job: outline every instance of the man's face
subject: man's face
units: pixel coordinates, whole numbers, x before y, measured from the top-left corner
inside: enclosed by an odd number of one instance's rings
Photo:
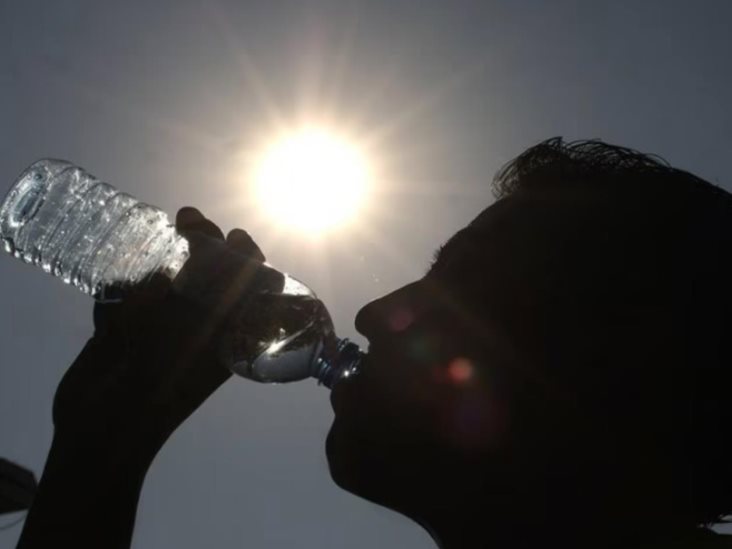
[[[650,252],[658,248],[653,219],[647,216],[647,202],[626,200],[623,190],[575,186],[518,191],[490,207],[448,241],[426,276],[364,306],[356,317],[356,328],[369,339],[369,349],[361,374],[337,384],[331,396],[336,416],[326,444],[332,478],[343,488],[404,513],[425,504],[440,505],[442,501],[486,501],[485,494],[503,510],[511,503],[524,511],[527,502],[557,492],[595,493],[596,483],[611,478],[605,489],[625,481],[630,494],[640,478],[654,491],[650,477],[661,469],[650,455],[663,459],[664,453],[650,436],[664,417],[657,372],[650,366],[668,364],[674,357],[658,354],[670,347],[668,319],[656,302],[666,294],[657,292],[663,261]]]
[[[356,317],[356,329],[368,338],[369,346],[361,374],[338,384],[331,395],[336,416],[326,444],[332,477],[341,487],[384,505],[399,508],[405,505],[400,499],[407,493],[412,497],[429,497],[429,492],[456,490],[492,463],[494,479],[505,478],[515,456],[514,396],[522,391],[526,377],[522,372],[520,352],[506,333],[502,312],[523,294],[512,276],[530,268],[536,252],[535,235],[543,231],[533,222],[542,216],[537,207],[520,195],[497,202],[447,242],[424,277],[364,306]]]

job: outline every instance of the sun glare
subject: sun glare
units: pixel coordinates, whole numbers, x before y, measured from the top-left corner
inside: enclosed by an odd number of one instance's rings
[[[352,220],[364,202],[368,181],[368,168],[366,160],[357,147],[334,133],[320,129],[304,129],[287,135],[274,143],[264,151],[256,165],[253,175],[254,192],[258,203],[277,224],[313,235],[343,227]]]

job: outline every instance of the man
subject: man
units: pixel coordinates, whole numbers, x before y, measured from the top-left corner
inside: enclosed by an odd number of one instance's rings
[[[371,344],[361,374],[336,385],[331,395],[336,416],[326,444],[332,477],[344,489],[405,514],[425,527],[441,547],[684,548],[732,546],[706,528],[732,510],[731,442],[727,432],[732,410],[727,394],[730,379],[728,335],[732,302],[729,284],[732,231],[732,195],[657,159],[595,141],[567,144],[555,138],[529,149],[497,174],[493,187],[498,200],[443,246],[425,277],[363,307],[355,325]],[[55,436],[36,500],[27,520],[19,547],[60,545],[126,548],[130,542],[137,500],[147,467],[167,438],[229,375],[213,359],[224,316],[200,310],[171,292],[146,289],[120,305],[96,307],[96,333],[60,384],[54,406]],[[176,226],[196,244],[199,233],[223,239],[219,229],[194,209],[180,210]],[[247,233],[235,229],[225,240],[234,250],[265,259]]]

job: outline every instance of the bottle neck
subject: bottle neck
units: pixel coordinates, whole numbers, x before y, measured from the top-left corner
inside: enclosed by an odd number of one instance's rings
[[[319,383],[331,390],[338,381],[358,374],[360,370],[362,361],[364,354],[357,345],[346,338],[336,340],[336,350],[334,354],[330,356],[326,356],[323,352],[316,362],[315,373],[313,377],[317,378]]]

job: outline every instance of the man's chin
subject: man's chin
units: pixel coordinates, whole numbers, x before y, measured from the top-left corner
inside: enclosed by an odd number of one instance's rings
[[[354,444],[350,437],[340,431],[335,421],[326,439],[326,452],[331,478],[342,489],[376,504],[388,507],[395,508],[393,502],[399,491],[399,483],[395,481],[395,475],[388,473],[383,458],[385,453],[383,447],[380,452],[372,445],[367,449],[360,445]]]
[[[356,469],[354,464],[350,463],[349,455],[350,451],[347,450],[342,442],[342,435],[338,433],[338,428],[335,421],[327,435],[325,449],[330,475],[334,482],[340,487],[348,491],[352,491],[351,486],[354,484],[351,477],[357,477]]]
[[[369,464],[364,451],[352,442],[348,436],[340,430],[337,419],[332,426],[326,439],[326,453],[331,479],[341,488],[358,496],[370,499],[373,494],[369,494],[369,486],[374,484],[374,477],[378,470],[373,464]]]

